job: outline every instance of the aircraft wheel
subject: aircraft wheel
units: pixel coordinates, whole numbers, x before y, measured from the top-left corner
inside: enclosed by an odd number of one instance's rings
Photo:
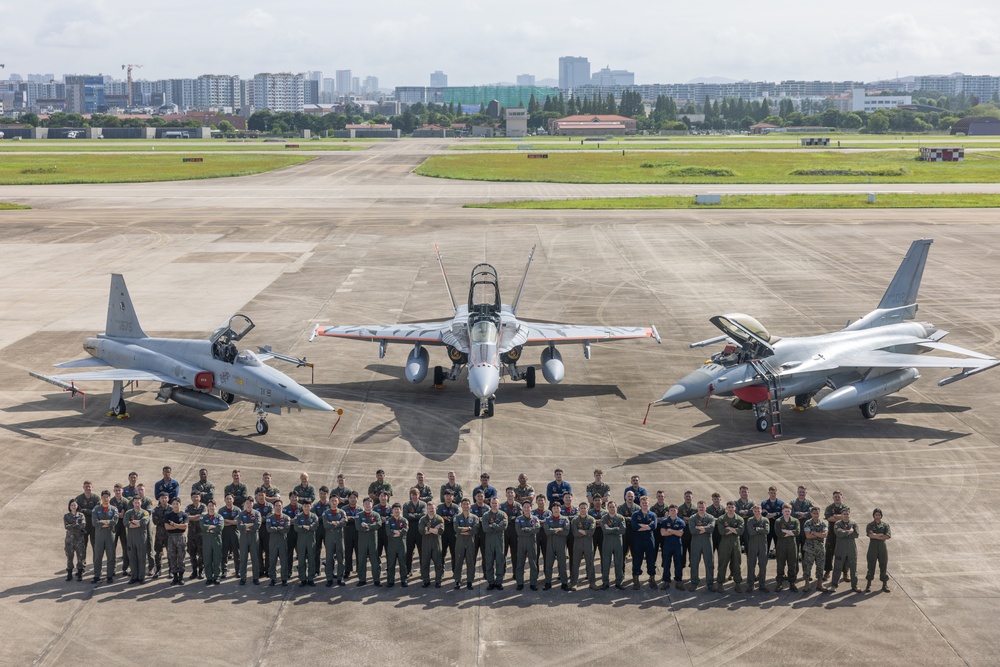
[[[765,432],[769,430],[770,425],[768,420],[766,416],[761,416],[756,419],[756,427],[759,432]]]
[[[535,367],[529,366],[526,370],[526,376],[525,374],[526,383],[526,387],[530,389],[535,387],[536,380],[535,375]]]
[[[257,434],[262,435],[266,435],[268,431],[268,425],[267,421],[263,419],[259,419],[256,423],[256,430]]]
[[[872,400],[859,406],[862,414],[865,419],[872,419],[878,414],[878,404],[876,400]]]
[[[493,417],[495,408],[495,399],[491,397],[488,399],[487,404],[486,413],[486,417]]]
[[[438,386],[443,385],[445,378],[445,374],[444,370],[442,366],[434,366],[433,385]]]
[[[121,416],[126,414],[127,410],[126,404],[123,398],[120,398],[118,404],[114,407],[112,411],[115,416]]]
[[[236,398],[234,394],[222,391],[224,392],[220,392],[220,397],[226,404],[232,405]]]
[[[481,407],[481,399],[476,398],[474,402],[474,417],[480,417],[482,412]]]

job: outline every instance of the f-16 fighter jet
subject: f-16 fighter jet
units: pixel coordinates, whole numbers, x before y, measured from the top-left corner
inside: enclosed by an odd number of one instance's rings
[[[239,351],[235,345],[254,328],[253,322],[243,314],[235,314],[207,340],[150,338],[141,329],[123,277],[112,274],[105,333],[85,340],[82,347],[91,356],[78,360],[57,364],[56,368],[75,369],[72,373],[50,376],[33,373],[29,374],[76,394],[85,394],[76,387],[76,382],[109,381],[113,383],[109,416],[128,417],[123,392],[126,384],[152,380],[161,384],[155,399],[161,402],[172,400],[182,405],[205,411],[225,411],[238,398],[253,402],[257,417],[256,432],[262,436],[268,432],[267,414],[280,414],[282,408],[330,411],[334,408],[281,372],[262,363],[273,358],[293,363],[298,367],[313,365],[305,360],[274,353],[269,347]],[[106,370],[82,370],[96,367],[111,367]]]
[[[435,249],[454,313],[450,318],[431,322],[385,325],[347,326],[316,326],[310,339],[325,336],[379,342],[379,357],[383,359],[389,342],[413,345],[405,366],[406,380],[418,384],[426,377],[429,364],[428,346],[445,346],[452,365],[447,372],[441,365],[434,368],[434,386],[442,386],[445,380],[458,380],[464,369],[468,369],[469,388],[474,396],[474,416],[494,415],[495,396],[502,374],[506,373],[512,380],[525,380],[528,389],[535,386],[535,368],[518,366],[524,345],[546,346],[541,354],[542,373],[547,382],[558,383],[564,378],[564,364],[555,344],[566,342],[582,342],[585,358],[590,359],[592,342],[652,337],[661,342],[655,327],[622,327],[586,326],[527,321],[517,317],[516,313],[534,251],[533,247],[513,305],[502,304],[495,267],[485,262],[472,268],[467,305],[458,305],[451,290],[440,253]]]
[[[917,295],[932,238],[913,241],[877,309],[840,331],[816,336],[793,338],[773,338],[755,318],[739,313],[714,316],[710,320],[724,335],[689,345],[693,348],[725,342],[725,349],[669,389],[656,404],[674,403],[718,396],[734,396],[734,408],[754,411],[758,432],[770,431],[774,439],[781,436],[780,401],[793,396],[797,410],[809,407],[814,396],[826,387],[832,389],[815,404],[821,410],[837,410],[857,406],[866,420],[874,418],[878,411],[878,399],[898,391],[919,379],[921,368],[961,368],[961,372],[937,382],[941,387],[1000,365],[1000,360],[940,341],[948,333],[925,322],[911,322],[917,313]],[[962,355],[954,357],[923,355],[932,351]]]

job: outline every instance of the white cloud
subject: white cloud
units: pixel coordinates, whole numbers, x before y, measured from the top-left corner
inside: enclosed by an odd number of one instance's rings
[[[240,14],[236,21],[237,25],[242,27],[257,28],[267,28],[274,24],[275,20],[273,16],[261,8],[254,8]]]

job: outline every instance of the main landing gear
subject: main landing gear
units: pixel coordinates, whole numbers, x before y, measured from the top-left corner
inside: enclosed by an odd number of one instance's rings
[[[263,405],[258,402],[255,406],[255,412],[258,418],[255,428],[257,434],[262,436],[267,434],[268,430],[268,424],[266,420],[266,412]]]
[[[872,419],[878,414],[878,404],[876,400],[871,400],[859,406],[863,417],[866,419]]]
[[[486,398],[486,407],[484,412],[482,404],[483,403],[482,399],[476,398],[474,402],[474,417],[493,417],[495,410],[495,397]]]
[[[119,419],[125,419],[129,418],[126,403],[123,397],[124,389],[124,381],[114,381],[110,407],[107,416],[111,417],[115,417]]]
[[[518,368],[515,363],[507,363],[507,372],[510,378],[515,381],[525,380],[526,387],[530,389],[535,387],[536,381],[536,370],[534,366],[529,366],[523,369]]]

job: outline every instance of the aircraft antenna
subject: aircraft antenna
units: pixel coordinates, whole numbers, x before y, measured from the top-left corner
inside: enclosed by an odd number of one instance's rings
[[[538,244],[532,246],[527,262],[526,267],[519,286],[516,297],[512,306],[512,313],[516,313],[517,308],[520,300],[533,257],[534,252]]]

